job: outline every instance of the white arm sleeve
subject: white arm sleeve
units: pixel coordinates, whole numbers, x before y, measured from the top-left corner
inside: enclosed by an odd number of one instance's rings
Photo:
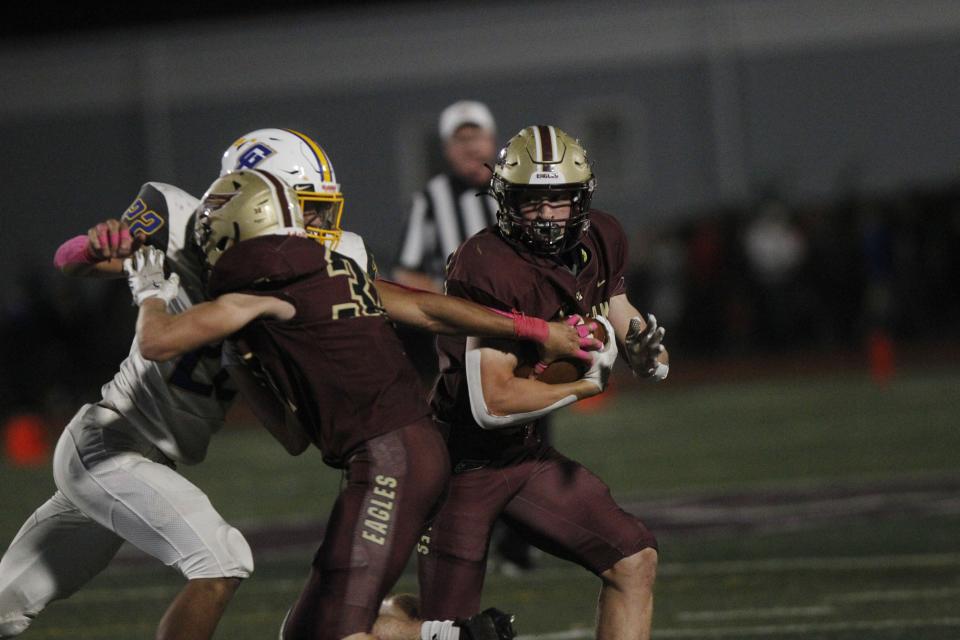
[[[465,358],[465,366],[471,410],[473,416],[477,423],[485,430],[494,430],[527,423],[575,402],[577,398],[573,393],[548,406],[542,408],[538,410],[500,416],[492,415],[489,411],[483,396],[481,377],[481,353],[476,339],[471,337],[467,339]]]

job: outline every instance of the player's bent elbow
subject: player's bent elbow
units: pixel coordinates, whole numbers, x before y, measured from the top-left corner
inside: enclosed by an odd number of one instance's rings
[[[138,348],[142,356],[147,360],[158,362],[164,362],[177,357],[180,353],[168,345],[161,339],[141,335],[137,337]]]
[[[511,406],[512,394],[508,386],[499,382],[492,382],[486,381],[483,385],[483,397],[488,413],[496,417],[506,416],[512,413]]]
[[[471,412],[477,424],[484,430],[493,430],[505,428],[515,423],[509,411],[505,411],[501,400],[502,396],[490,389],[489,385],[484,385],[482,391],[473,385],[469,388]]]

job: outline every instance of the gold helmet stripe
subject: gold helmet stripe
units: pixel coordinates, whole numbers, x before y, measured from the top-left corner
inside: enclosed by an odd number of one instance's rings
[[[291,210],[292,204],[287,197],[285,184],[272,174],[266,171],[255,169],[253,171],[261,176],[272,188],[279,202],[283,217],[283,227],[289,228],[294,226]]]
[[[330,163],[325,153],[320,146],[316,144],[313,140],[304,134],[291,129],[285,130],[295,135],[308,145],[315,154],[319,162],[323,181],[326,182],[333,182],[331,167]]]

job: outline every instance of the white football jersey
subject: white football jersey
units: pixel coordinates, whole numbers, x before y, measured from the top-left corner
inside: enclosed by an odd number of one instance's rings
[[[112,428],[133,428],[174,461],[193,464],[204,460],[211,435],[219,429],[236,391],[220,363],[220,346],[205,347],[170,361],[159,363],[143,359],[135,339],[129,354],[112,380],[102,387],[103,399],[100,404],[119,413],[123,420],[108,426]],[[178,313],[203,300],[201,255],[192,244],[193,218],[199,200],[175,186],[152,182],[144,185],[137,198],[123,216],[133,232],[142,231],[149,234],[148,243],[165,250],[169,268],[180,276],[181,287],[178,297],[170,304],[171,311]]]
[[[220,346],[207,346],[173,360],[161,363],[143,359],[135,339],[129,354],[112,380],[103,386],[101,405],[114,410],[123,420],[108,426],[112,428],[132,428],[174,461],[192,465],[204,459],[211,436],[221,427],[236,390],[221,362]],[[177,298],[170,303],[171,311],[178,313],[205,299],[202,280],[203,267],[201,254],[193,243],[193,216],[200,201],[177,187],[152,182],[144,185],[138,197],[123,216],[134,232],[141,230],[150,234],[149,243],[165,251],[169,268],[180,276],[181,288]],[[361,237],[345,231],[335,251],[351,258],[367,270],[375,269]]]

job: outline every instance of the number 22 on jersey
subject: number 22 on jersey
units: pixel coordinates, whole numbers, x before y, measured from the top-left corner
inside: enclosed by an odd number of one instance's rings
[[[147,206],[146,202],[141,198],[137,198],[123,214],[122,219],[129,227],[130,234],[136,236],[139,232],[148,236],[152,235],[162,227],[164,223],[163,217],[158,214]]]

